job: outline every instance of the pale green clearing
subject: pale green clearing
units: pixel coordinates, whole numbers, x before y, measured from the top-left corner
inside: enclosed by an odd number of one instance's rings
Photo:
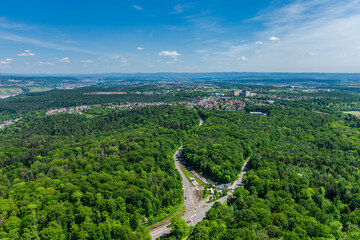
[[[48,91],[53,89],[53,88],[45,86],[30,86],[28,87],[0,87],[0,96],[9,95],[16,95],[24,93],[25,91],[28,92],[32,93],[37,92],[43,92]]]
[[[342,113],[354,115],[358,117],[360,117],[360,111],[345,111]]]
[[[32,93],[33,92],[43,92],[52,90],[53,88],[45,86],[29,86],[31,87],[27,87],[27,90]]]
[[[275,90],[269,90],[269,92],[277,94],[280,93],[292,93],[295,91],[287,90],[283,90],[279,89],[277,90],[273,89]]]
[[[9,95],[20,94],[24,92],[20,87],[0,87],[0,95]]]

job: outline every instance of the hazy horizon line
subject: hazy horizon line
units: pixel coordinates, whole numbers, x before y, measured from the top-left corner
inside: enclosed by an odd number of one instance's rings
[[[213,72],[125,72],[111,72],[105,73],[107,72],[89,73],[0,73],[0,76],[12,75],[13,76],[21,76],[28,75],[26,76],[43,75],[53,76],[56,75],[110,75],[116,75],[114,74],[122,75],[120,74],[126,75],[147,74],[227,74],[231,73],[244,74],[360,74],[360,72],[292,72],[278,71],[270,72],[264,71],[258,72],[248,71],[250,72],[244,71],[239,71],[241,72],[233,71],[215,71]]]

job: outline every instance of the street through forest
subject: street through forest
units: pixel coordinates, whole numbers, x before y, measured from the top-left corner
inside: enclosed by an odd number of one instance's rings
[[[174,159],[176,168],[179,172],[182,178],[182,181],[184,193],[184,205],[186,209],[185,213],[182,217],[186,222],[189,226],[194,226],[205,218],[207,211],[212,207],[215,202],[225,203],[230,195],[232,195],[233,191],[238,187],[242,186],[242,181],[245,174],[247,170],[249,159],[247,159],[243,165],[241,172],[238,179],[231,186],[227,195],[213,202],[209,203],[209,196],[206,198],[199,201],[196,197],[194,193],[195,188],[191,184],[181,169],[180,161],[181,161],[183,153],[183,146],[181,145],[174,155]],[[152,230],[150,233],[153,239],[156,239],[162,236],[169,234],[171,232],[170,223],[168,220],[167,224],[161,225],[160,223],[158,228]],[[201,127],[204,123],[204,119],[200,118],[199,126]]]

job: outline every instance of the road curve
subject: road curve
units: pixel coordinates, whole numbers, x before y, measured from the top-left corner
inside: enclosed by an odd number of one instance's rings
[[[207,211],[212,207],[215,202],[225,203],[229,197],[236,188],[242,186],[242,181],[248,167],[249,159],[245,162],[239,175],[239,179],[232,184],[229,194],[218,200],[214,202],[209,203],[209,197],[200,201],[197,200],[194,194],[194,187],[190,183],[186,177],[181,169],[180,162],[182,158],[183,150],[183,146],[181,146],[174,155],[174,159],[176,168],[179,172],[182,178],[183,187],[184,193],[184,204],[186,208],[185,214],[181,217],[186,221],[189,226],[194,226],[205,218]],[[150,232],[152,239],[156,239],[162,236],[169,234],[171,230],[168,223],[160,227],[155,229]],[[205,122],[201,117],[199,125],[200,126]]]
[[[184,193],[184,204],[186,209],[185,214],[181,217],[185,220],[190,219],[195,213],[196,215],[197,204],[198,202],[194,194],[193,188],[192,187],[190,183],[181,169],[180,162],[180,160],[182,156],[183,147],[181,146],[176,152],[174,156],[175,164],[176,168],[179,172],[182,178],[183,189]],[[155,229],[152,231],[150,233],[153,239],[156,239],[160,237],[170,233],[171,229],[169,227],[170,224],[165,224],[159,228]]]
[[[184,196],[184,205],[186,209],[184,216],[182,217],[185,221],[189,221],[188,219],[192,218],[196,214],[195,210],[198,202],[194,194],[194,192],[192,186],[186,177],[181,169],[180,162],[182,158],[183,152],[183,146],[180,146],[178,150],[175,152],[174,156],[175,166],[179,173],[180,173],[182,180]],[[169,234],[171,230],[169,227],[170,224],[165,224],[160,227],[153,230],[150,233],[153,239],[156,239],[162,236]],[[200,117],[199,127],[203,125],[205,119],[201,118]]]
[[[213,206],[215,202],[226,203],[229,196],[231,196],[233,192],[236,188],[244,186],[242,184],[242,182],[243,178],[246,173],[248,166],[250,160],[248,159],[243,165],[241,173],[239,174],[239,178],[232,185],[227,195],[213,202],[209,203],[208,201],[209,199],[207,198],[199,202],[196,207],[196,213],[193,218],[188,219],[184,219],[185,216],[182,218],[188,222],[190,226],[195,226],[196,224],[204,219],[206,215],[206,212]]]

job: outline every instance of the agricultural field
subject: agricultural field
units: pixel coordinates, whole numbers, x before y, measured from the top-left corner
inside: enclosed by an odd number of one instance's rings
[[[0,96],[8,95],[12,95],[19,94],[23,93],[24,91],[22,88],[18,87],[0,87]]]
[[[43,92],[48,91],[53,89],[53,88],[45,86],[31,86],[25,89],[27,90],[27,91],[32,93],[33,92]]]
[[[39,92],[43,92],[48,91],[53,89],[53,88],[45,86],[30,86],[28,87],[0,87],[0,97],[3,96],[3,97],[11,95],[16,95],[21,94],[25,92],[31,92],[29,93]]]
[[[268,91],[275,94],[287,93],[291,93],[294,92],[290,90],[278,89],[275,89]]]
[[[360,117],[360,111],[345,111],[342,113],[354,115],[355,116]]]

